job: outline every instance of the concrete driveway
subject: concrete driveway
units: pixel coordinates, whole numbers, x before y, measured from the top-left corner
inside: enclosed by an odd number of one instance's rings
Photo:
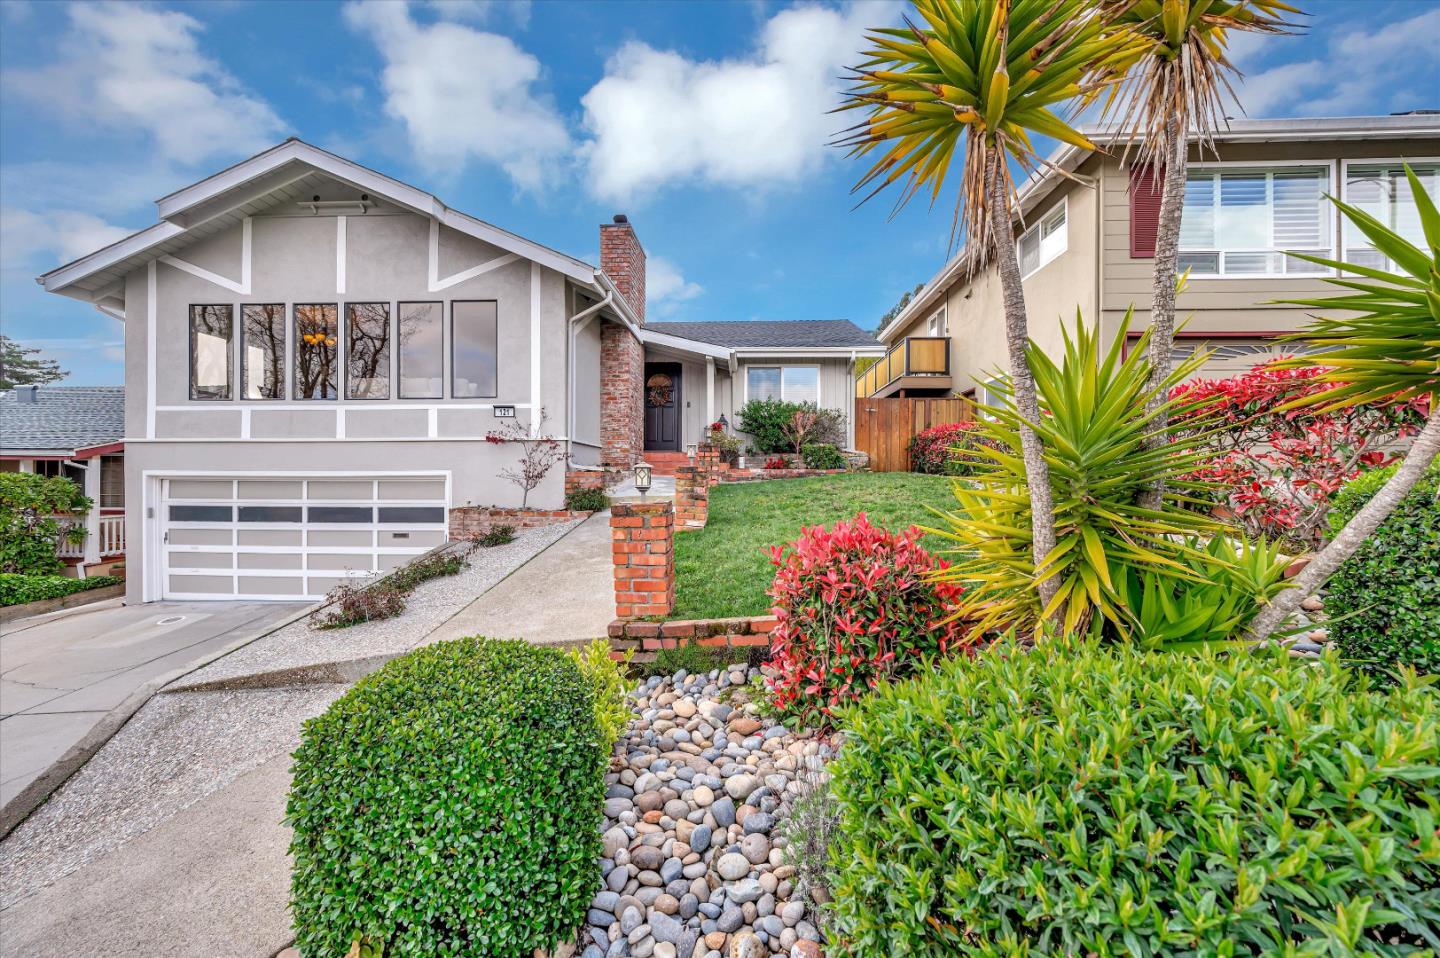
[[[233,644],[266,632],[304,608],[304,604],[263,602],[170,602],[125,606],[114,600],[48,617],[20,620],[0,627],[0,806],[6,805],[143,686],[152,681],[201,662]]]

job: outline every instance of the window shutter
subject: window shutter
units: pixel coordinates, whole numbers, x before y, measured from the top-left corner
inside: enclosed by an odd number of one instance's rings
[[[1155,256],[1161,198],[1162,179],[1152,166],[1131,168],[1129,193],[1130,211],[1130,254],[1132,258],[1146,258]]]

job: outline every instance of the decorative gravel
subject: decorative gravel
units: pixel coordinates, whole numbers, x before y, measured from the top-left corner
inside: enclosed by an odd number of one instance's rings
[[[183,693],[155,696],[53,797],[0,844],[0,872],[5,876],[0,905],[6,908],[161,823],[267,761],[297,748],[302,721],[325,710],[345,689],[341,685],[295,689]]]
[[[502,546],[475,549],[470,555],[469,567],[457,575],[435,579],[419,585],[408,597],[405,612],[395,618],[364,623],[341,629],[318,630],[310,627],[308,617],[295,622],[224,657],[185,677],[181,684],[190,685],[225,680],[255,673],[404,652],[418,645],[425,636],[479,596],[564,535],[577,524],[579,520],[518,532],[514,541]]]
[[[828,744],[764,719],[745,691],[757,672],[738,665],[704,675],[655,677],[631,694],[636,717],[618,747],[608,782],[601,866],[604,888],[594,897],[581,943],[581,958],[722,958],[764,958],[772,954],[819,958],[821,934],[796,888],[796,869],[786,862],[776,825],[802,790],[801,775],[820,772],[832,751]]]

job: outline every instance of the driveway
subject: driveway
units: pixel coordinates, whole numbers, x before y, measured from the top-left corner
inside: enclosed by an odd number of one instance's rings
[[[197,664],[229,646],[269,630],[306,606],[292,603],[229,602],[171,602],[124,606],[116,600],[50,617],[21,620],[0,627],[0,797],[0,806],[6,805],[97,726],[108,714],[148,682]]]

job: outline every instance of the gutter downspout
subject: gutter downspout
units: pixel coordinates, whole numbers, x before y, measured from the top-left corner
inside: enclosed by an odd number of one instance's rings
[[[613,304],[615,294],[612,287],[601,300],[571,317],[569,322],[567,342],[567,359],[569,390],[569,404],[566,435],[570,437],[567,441],[567,452],[573,453],[573,444],[576,431],[575,424],[577,404],[576,399],[576,376],[577,372],[575,360],[576,348],[576,341],[581,321],[586,320],[608,305]]]

